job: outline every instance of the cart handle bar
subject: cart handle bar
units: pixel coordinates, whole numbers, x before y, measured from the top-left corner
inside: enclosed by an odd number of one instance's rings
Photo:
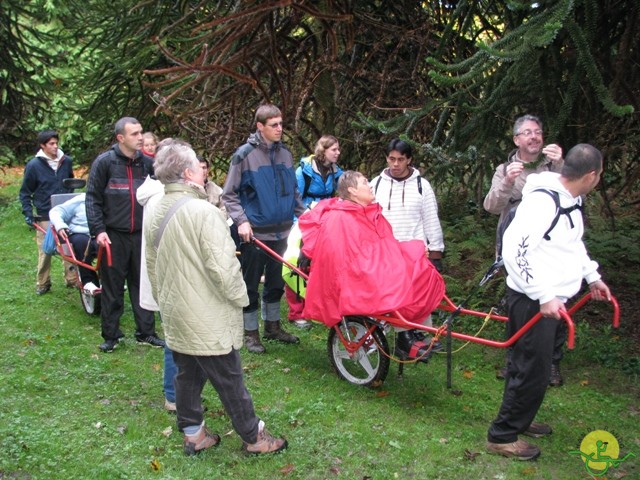
[[[252,236],[251,241],[255,243],[258,247],[262,249],[268,253],[277,260],[284,264],[294,272],[304,279],[304,280],[308,280],[308,274],[299,269],[299,268],[286,260],[276,252],[261,241]]]

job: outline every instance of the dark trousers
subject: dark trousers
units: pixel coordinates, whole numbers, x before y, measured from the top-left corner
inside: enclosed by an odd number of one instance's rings
[[[284,281],[282,277],[282,263],[275,259],[258,247],[253,243],[243,243],[241,246],[241,261],[243,276],[247,289],[249,300],[249,305],[242,310],[246,313],[257,311],[259,304],[259,290],[260,278],[264,273],[265,279],[262,298],[263,303],[278,303],[284,293]],[[281,256],[284,255],[287,245],[287,239],[273,241],[264,241],[262,242]]]
[[[97,253],[95,244],[88,235],[80,233],[72,233],[68,238],[74,252],[76,259],[90,265],[95,258]],[[82,284],[84,285],[90,282],[94,283],[97,287],[99,284],[97,274],[95,271],[82,267],[78,267]]]
[[[526,430],[534,419],[544,398],[549,380],[556,333],[561,321],[551,318],[541,318],[525,335],[518,340],[512,348],[511,357],[508,367],[502,403],[498,415],[488,430],[488,441],[496,443],[510,443],[518,440],[518,435]],[[508,322],[509,336],[511,336],[535,315],[540,309],[539,303],[522,294],[507,288]]]
[[[154,313],[140,307],[139,298],[141,254],[141,232],[129,234],[110,230],[107,232],[111,241],[112,267],[107,266],[106,259],[102,259],[100,271],[102,291],[101,296],[101,313],[102,335],[105,340],[117,340],[122,334],[119,324],[124,308],[124,288],[126,280],[136,325],[135,337],[140,338],[155,334],[155,324]]]
[[[178,372],[175,378],[177,421],[179,430],[183,431],[185,427],[203,424],[203,410],[201,394],[208,379],[215,389],[227,414],[230,419],[235,430],[243,441],[250,444],[255,443],[257,439],[259,419],[256,415],[251,397],[244,384],[242,367],[239,353],[233,349],[229,354],[212,356],[196,356],[173,352],[173,358],[178,368]]]

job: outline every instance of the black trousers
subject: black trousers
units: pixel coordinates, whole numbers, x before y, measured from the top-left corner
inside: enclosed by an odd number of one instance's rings
[[[243,243],[241,246],[241,261],[243,276],[247,289],[249,300],[249,305],[242,310],[247,313],[257,311],[259,304],[259,290],[260,278],[264,273],[265,279],[262,298],[263,303],[278,303],[284,293],[284,280],[282,277],[282,263],[275,259],[258,247],[253,243]],[[272,241],[264,241],[262,242],[281,256],[284,255],[287,245],[287,239]]]
[[[95,258],[97,253],[96,245],[95,244],[88,235],[80,233],[73,233],[68,237],[74,252],[76,259],[90,265]],[[95,271],[82,267],[78,267],[82,283],[84,285],[91,282],[98,286],[99,284],[97,273]]]
[[[518,440],[518,435],[526,430],[534,419],[543,401],[548,385],[557,330],[561,321],[551,318],[541,318],[525,335],[518,340],[512,348],[502,402],[498,415],[488,430],[488,441],[496,443],[510,443]],[[510,337],[540,310],[540,303],[507,287],[508,327]]]
[[[242,367],[239,353],[233,349],[229,354],[212,356],[194,356],[173,351],[173,358],[178,368],[178,372],[174,379],[176,394],[177,425],[180,431],[184,431],[185,427],[203,424],[203,413],[201,394],[207,380],[211,382],[217,393],[226,412],[230,419],[235,430],[245,443],[255,443],[257,439],[259,419],[256,415],[251,397],[244,384]]]
[[[122,334],[119,323],[124,310],[124,288],[126,280],[136,325],[135,336],[139,338],[155,334],[155,322],[154,313],[140,307],[139,298],[141,254],[141,232],[136,232],[132,234],[110,230],[106,231],[111,241],[112,267],[107,266],[106,258],[102,259],[100,270],[102,292],[101,297],[101,315],[102,337],[106,340],[117,340]]]

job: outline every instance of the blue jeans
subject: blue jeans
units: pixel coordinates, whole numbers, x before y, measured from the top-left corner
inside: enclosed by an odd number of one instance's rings
[[[173,352],[165,345],[164,352],[164,363],[163,386],[164,394],[166,400],[172,403],[176,403],[176,396],[174,380],[178,370],[173,358]]]

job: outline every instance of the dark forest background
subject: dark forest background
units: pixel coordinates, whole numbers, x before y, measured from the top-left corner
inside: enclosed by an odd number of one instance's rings
[[[287,143],[297,159],[311,151],[318,137],[326,133],[338,136],[342,149],[340,165],[374,175],[384,166],[384,147],[392,137],[402,137],[416,146],[416,162],[434,186],[445,214],[480,205],[494,170],[513,147],[511,130],[515,117],[529,112],[544,120],[545,141],[559,143],[565,151],[578,142],[592,143],[602,150],[606,158],[605,174],[598,191],[600,213],[615,227],[617,218],[635,215],[640,198],[640,125],[637,112],[640,95],[640,3],[635,0],[464,1],[278,0],[214,1],[52,0],[3,0],[0,4],[0,166],[23,165],[35,151],[35,132],[46,127],[60,131],[62,149],[86,165],[113,141],[112,125],[120,116],[132,115],[161,137],[176,136],[185,139],[212,161],[217,182],[223,181],[230,156],[252,130],[253,111],[261,102],[273,102],[283,109]]]

